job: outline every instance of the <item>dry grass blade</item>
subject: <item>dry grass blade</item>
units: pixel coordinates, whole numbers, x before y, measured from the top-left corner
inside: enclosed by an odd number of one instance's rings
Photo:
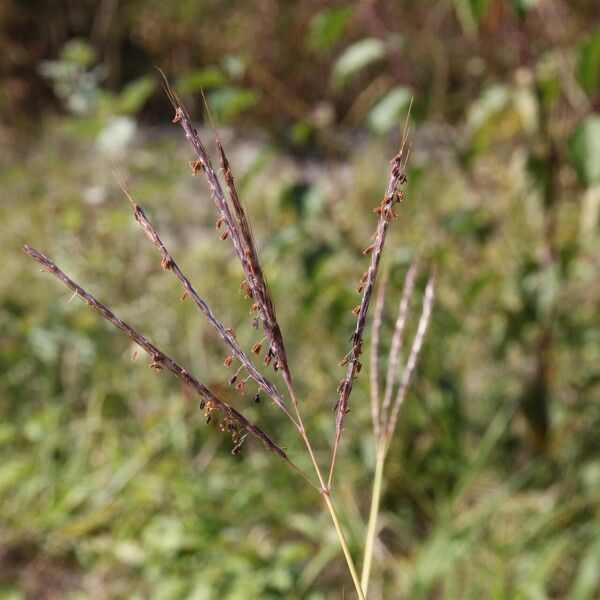
[[[382,413],[384,422],[388,421],[387,420],[392,397],[400,350],[407,322],[408,315],[418,272],[418,263],[415,259],[411,265],[406,275],[403,291],[399,305],[399,309],[391,344],[389,355],[385,391],[382,406]]]
[[[372,328],[372,336],[370,360],[370,384],[371,406],[372,418],[375,437],[378,438],[380,431],[379,391],[378,374],[378,365],[379,343],[385,303],[385,298],[387,290],[387,279],[384,279],[379,288],[374,313]]]
[[[394,432],[400,410],[411,382],[414,371],[416,367],[429,323],[433,305],[435,282],[435,273],[432,273],[429,278],[425,290],[422,310],[414,340],[402,376],[387,427],[387,435],[389,441]]]
[[[406,181],[406,176],[404,171],[410,148],[405,157],[404,152],[408,138],[409,130],[406,124],[399,152],[392,161],[392,168],[389,183],[383,201],[374,211],[379,215],[379,219],[374,238],[374,243],[367,249],[371,256],[370,266],[361,278],[357,291],[362,293],[361,303],[358,307],[356,328],[351,338],[352,347],[346,358],[348,365],[346,375],[338,387],[339,398],[335,406],[335,436],[333,453],[329,476],[329,486],[331,483],[346,413],[348,412],[348,403],[354,380],[361,367],[360,358],[366,318],[377,276],[382,253],[390,221],[398,216],[393,206],[402,201],[403,193],[401,188]]]
[[[233,354],[240,362],[255,382],[272,398],[275,403],[291,420],[295,421],[285,406],[281,397],[274,385],[262,375],[240,347],[232,333],[219,321],[206,303],[182,272],[147,218],[141,206],[134,202],[127,190],[121,186],[133,209],[135,219],[139,222],[147,237],[161,253],[163,269],[172,271],[182,285],[185,291],[192,299],[196,305],[207,318],[220,337],[230,349]]]
[[[206,410],[218,409],[230,420],[261,442],[265,448],[276,454],[288,462],[291,462],[283,449],[272,441],[268,435],[228,404],[218,397],[172,359],[161,351],[142,335],[115,315],[112,311],[67,276],[55,263],[32,247],[27,245],[23,250],[46,270],[62,281],[65,285],[108,321],[129,337],[152,357],[152,366],[158,370],[165,368],[194,390],[204,401]]]

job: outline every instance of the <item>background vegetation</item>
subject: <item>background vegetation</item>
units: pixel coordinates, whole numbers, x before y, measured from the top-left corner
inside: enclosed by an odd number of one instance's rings
[[[392,281],[386,326],[391,329],[405,269],[415,253],[437,261],[439,280],[433,319],[414,388],[409,395],[388,464],[381,533],[374,567],[373,598],[600,598],[600,329],[598,324],[600,173],[600,18],[595,0],[282,1],[183,0],[176,3],[133,0],[0,2],[0,115],[0,240],[0,598],[336,598],[351,588],[333,531],[314,494],[285,466],[248,443],[240,457],[231,457],[226,438],[206,425],[193,401],[169,376],[154,374],[123,338],[26,260],[18,246],[28,241],[53,257],[65,270],[226,396],[252,413],[302,463],[304,452],[288,424],[266,403],[259,406],[228,391],[222,348],[189,303],[179,302],[178,284],[164,273],[136,225],[111,173],[117,167],[186,272],[247,348],[255,341],[238,288],[240,273],[229,247],[215,243],[214,211],[204,185],[189,175],[189,151],[175,127],[152,65],[163,67],[201,123],[200,88],[204,88],[227,143],[254,225],[312,432],[324,463],[331,452],[335,391],[353,322],[354,290],[375,220],[371,209],[380,201],[409,100],[414,95],[414,138],[406,199],[392,228],[385,265]],[[363,542],[373,464],[367,376],[358,379],[337,474],[337,498],[355,553]]]

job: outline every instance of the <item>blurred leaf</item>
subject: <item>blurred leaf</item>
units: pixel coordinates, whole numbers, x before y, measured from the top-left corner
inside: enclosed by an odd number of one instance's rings
[[[62,47],[60,57],[62,61],[72,63],[84,68],[89,67],[96,62],[96,53],[92,45],[84,39],[75,38],[69,41]]]
[[[310,141],[314,132],[312,125],[307,119],[297,119],[289,131],[289,138],[293,145],[299,147],[306,146]]]
[[[470,33],[474,33],[476,30],[478,25],[486,14],[489,2],[489,0],[454,0],[456,14],[464,30]]]
[[[354,10],[352,6],[339,6],[341,7],[325,8],[315,14],[311,20],[308,36],[308,41],[309,47],[318,52],[325,53],[331,49],[339,40],[344,31],[349,20],[352,17]]]
[[[600,82],[600,30],[597,30],[581,42],[578,49],[577,68],[577,77],[583,88],[588,92],[593,92],[597,89]]]
[[[345,50],[335,63],[333,71],[333,83],[335,87],[340,88],[344,87],[354,75],[369,65],[380,60],[385,57],[385,45],[381,40],[374,38],[365,38],[353,44]]]
[[[116,112],[127,114],[135,114],[140,110],[153,93],[157,84],[157,80],[153,75],[148,75],[139,78],[133,81],[124,87],[117,97],[116,102]]]
[[[524,17],[528,12],[538,4],[539,0],[513,0],[513,5],[515,10],[520,17]]]
[[[313,186],[307,182],[300,181],[293,183],[282,190],[279,201],[280,205],[283,210],[291,208],[293,209],[298,217],[302,216],[305,212],[307,203],[310,195],[313,190]]]
[[[227,82],[227,78],[223,72],[216,66],[210,66],[205,68],[183,76],[178,79],[175,86],[180,93],[184,94],[199,91],[203,89],[210,89],[224,86]]]
[[[600,115],[595,114],[583,120],[577,127],[571,136],[568,143],[568,149],[569,159],[576,172],[582,184],[587,187],[600,183]]]
[[[228,121],[234,118],[245,110],[253,106],[258,102],[260,95],[257,91],[249,89],[231,86],[216,90],[210,93],[207,98],[211,110],[217,119],[221,121]]]
[[[575,600],[591,600],[596,597],[599,590],[600,592],[598,574],[600,571],[600,538],[597,534],[588,547],[587,551],[580,562],[574,586],[569,597]]]
[[[379,135],[385,134],[398,126],[400,118],[410,103],[412,96],[412,92],[408,87],[402,86],[396,86],[385,94],[374,106],[371,110],[368,116],[368,123],[373,132]]]

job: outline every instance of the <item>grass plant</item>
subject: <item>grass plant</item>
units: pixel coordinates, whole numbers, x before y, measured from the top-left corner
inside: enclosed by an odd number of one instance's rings
[[[305,425],[301,402],[295,388],[281,328],[276,315],[275,304],[265,277],[251,227],[237,189],[228,158],[219,135],[213,127],[219,170],[214,167],[208,152],[177,94],[164,77],[163,85],[175,112],[172,122],[180,125],[195,156],[190,165],[193,174],[204,173],[218,212],[216,230],[220,241],[230,240],[243,274],[240,290],[250,302],[250,320],[258,338],[248,353],[241,347],[233,330],[225,326],[180,268],[141,207],[121,183],[122,188],[132,208],[134,217],[147,237],[160,253],[162,269],[173,273],[183,287],[182,301],[188,296],[208,321],[228,350],[223,365],[234,372],[227,381],[241,396],[251,387],[255,401],[265,394],[293,425],[304,444],[314,471],[314,476],[301,469],[286,451],[284,441],[276,439],[190,372],[72,279],[48,257],[28,244],[24,251],[46,271],[56,277],[89,306],[126,335],[150,357],[150,367],[157,372],[168,370],[197,396],[207,423],[216,419],[220,429],[232,436],[232,455],[240,454],[247,437],[254,438],[267,450],[282,459],[310,486],[320,494],[333,524],[358,598],[367,598],[383,481],[385,461],[403,403],[417,364],[432,310],[435,278],[430,274],[425,291],[422,310],[416,333],[394,397],[401,345],[405,334],[410,304],[415,288],[418,266],[416,262],[408,270],[390,350],[383,399],[379,397],[378,369],[379,340],[386,289],[385,283],[379,287],[373,324],[373,340],[371,354],[371,396],[374,434],[376,441],[376,466],[373,483],[371,508],[363,555],[363,567],[360,575],[345,535],[332,494],[335,470],[354,383],[362,368],[361,360],[368,313],[375,290],[389,225],[399,216],[397,210],[403,199],[403,187],[407,180],[405,169],[410,152],[408,116],[399,150],[392,160],[390,178],[381,203],[374,210],[378,220],[371,244],[362,253],[370,258],[369,266],[360,278],[356,291],[361,300],[353,311],[356,316],[356,324],[350,340],[350,350],[339,363],[347,371],[337,387],[337,399],[333,406],[334,428],[331,458],[327,468],[320,464]],[[274,376],[268,378],[254,360],[262,353],[264,366],[272,369]],[[281,376],[285,392],[279,391],[274,375]]]

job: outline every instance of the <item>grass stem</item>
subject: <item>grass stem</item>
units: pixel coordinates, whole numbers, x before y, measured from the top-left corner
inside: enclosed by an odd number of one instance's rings
[[[361,577],[361,587],[365,594],[367,593],[372,563],[374,544],[382,490],[383,473],[386,454],[386,444],[383,438],[379,443],[377,448],[375,472],[372,491],[370,512],[365,542],[363,563]]]
[[[324,491],[323,495],[328,509],[333,522],[350,572],[352,577],[353,581],[359,600],[365,600],[366,598],[362,588],[357,570],[355,566],[346,540],[328,491]]]

